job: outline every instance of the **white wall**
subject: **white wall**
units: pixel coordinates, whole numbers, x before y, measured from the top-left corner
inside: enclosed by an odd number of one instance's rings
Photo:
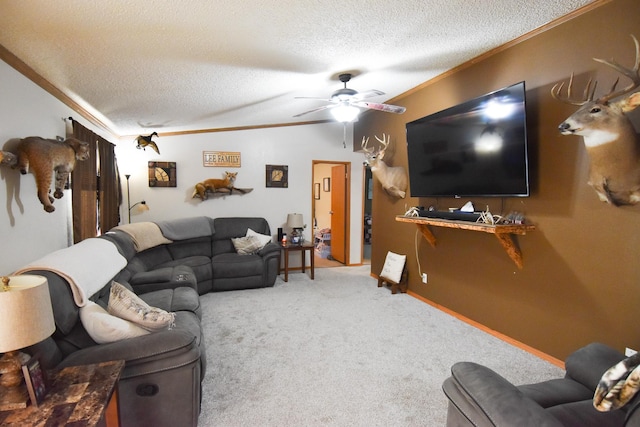
[[[238,216],[257,216],[266,218],[274,235],[279,227],[284,227],[288,213],[302,213],[306,224],[305,239],[310,240],[312,236],[312,160],[347,161],[352,162],[350,235],[351,243],[349,264],[361,263],[362,219],[362,155],[343,148],[343,132],[342,125],[335,123],[238,131],[154,138],[160,150],[160,156],[150,149],[138,150],[132,140],[122,140],[117,144],[116,153],[122,178],[125,183],[124,174],[130,174],[131,205],[144,199],[151,210],[144,212],[132,211],[132,222],[160,220],[202,215],[213,217]],[[238,172],[235,186],[239,188],[253,188],[252,193],[210,198],[204,201],[191,198],[195,184],[209,178],[222,178],[225,170]],[[149,188],[148,183],[148,161],[168,161],[177,163],[177,188]],[[232,151],[241,153],[241,168],[203,167],[202,151]],[[288,188],[265,188],[265,165],[288,165]],[[127,219],[125,206],[122,211],[122,218]],[[298,261],[292,257],[292,265]],[[347,147],[353,146],[349,139]]]
[[[312,238],[312,160],[352,161],[351,216],[351,237],[350,264],[361,263],[362,174],[361,169],[362,155],[343,148],[343,126],[336,123],[155,138],[160,148],[161,156],[150,150],[137,150],[131,138],[119,140],[87,122],[82,117],[5,63],[0,62],[0,146],[9,151],[18,139],[30,136],[53,138],[65,135],[65,123],[62,119],[71,116],[116,145],[116,153],[123,184],[125,204],[121,211],[123,222],[127,221],[125,174],[131,174],[130,187],[132,203],[145,199],[152,210],[139,214],[134,210],[131,221],[149,221],[203,215],[214,217],[229,216],[261,216],[267,219],[274,234],[286,221],[287,213],[301,212],[308,226],[304,234],[307,239]],[[4,214],[0,215],[0,274],[8,274],[50,252],[70,245],[71,230],[71,190],[66,190],[63,198],[54,202],[55,212],[46,214],[37,198],[33,175],[20,176],[19,171],[0,165],[0,193]],[[242,167],[230,170],[239,172],[236,186],[254,188],[253,192],[245,195],[234,195],[202,201],[191,198],[194,184],[205,179],[222,177],[225,168],[203,167],[202,151],[239,151],[242,157]],[[147,163],[151,160],[177,162],[177,188],[149,188]],[[289,188],[265,188],[265,168],[266,164],[289,165]],[[347,147],[352,147],[352,127],[349,127]]]
[[[63,198],[54,202],[55,212],[51,213],[45,212],[37,197],[34,177],[30,174],[23,176],[17,171],[5,165],[0,165],[0,211],[0,274],[9,274],[29,262],[39,258],[49,252],[68,246],[70,231],[70,213],[71,191],[65,189]],[[4,150],[11,149],[19,139],[30,136],[39,136],[47,138],[65,137],[65,123],[61,118],[71,116],[77,119],[81,118],[76,113],[4,62],[0,60],[0,146]]]

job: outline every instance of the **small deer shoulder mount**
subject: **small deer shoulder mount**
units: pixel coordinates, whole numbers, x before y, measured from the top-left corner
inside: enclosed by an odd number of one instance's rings
[[[616,206],[625,205],[634,205],[640,201],[640,138],[626,114],[640,105],[640,92],[630,94],[640,86],[640,48],[637,38],[632,35],[636,51],[634,68],[626,68],[613,60],[593,59],[618,71],[632,81],[628,86],[616,91],[617,79],[608,93],[595,100],[594,96],[597,82],[588,82],[581,100],[571,100],[573,73],[569,81],[566,97],[561,95],[564,83],[556,84],[550,92],[554,98],[563,102],[580,106],[578,110],[558,126],[563,135],[582,135],[590,161],[589,183],[595,190],[601,200]],[[611,100],[624,95],[624,97],[614,102]]]
[[[404,168],[399,166],[390,167],[382,160],[389,143],[390,137],[383,134],[382,140],[375,135],[376,140],[382,144],[380,148],[376,150],[367,146],[369,138],[363,137],[361,146],[365,153],[365,160],[364,164],[370,167],[373,175],[381,184],[387,193],[395,197],[401,198],[405,198],[408,180],[406,172]]]

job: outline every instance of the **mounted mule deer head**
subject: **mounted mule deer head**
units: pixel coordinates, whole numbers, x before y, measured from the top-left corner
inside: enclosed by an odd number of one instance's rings
[[[389,143],[390,138],[384,134],[382,139],[375,136],[376,140],[383,145],[377,150],[367,147],[369,138],[363,137],[361,146],[365,153],[365,160],[364,164],[370,167],[373,175],[381,184],[387,193],[395,197],[404,198],[406,194],[407,182],[407,175],[404,168],[399,166],[393,167],[387,166],[383,160],[384,155]]]
[[[617,79],[608,93],[595,100],[594,96],[597,83],[588,82],[581,100],[572,100],[573,73],[570,79],[566,96],[561,95],[564,83],[556,84],[550,92],[554,98],[563,102],[582,106],[558,127],[563,135],[582,135],[590,161],[589,183],[595,190],[602,201],[616,205],[634,205],[640,201],[640,138],[626,114],[640,105],[640,92],[629,94],[640,86],[640,46],[636,37],[632,35],[636,50],[636,60],[633,68],[624,67],[613,60],[593,59],[618,71],[633,81],[628,86],[616,91]],[[624,95],[628,95],[616,102],[611,100]]]

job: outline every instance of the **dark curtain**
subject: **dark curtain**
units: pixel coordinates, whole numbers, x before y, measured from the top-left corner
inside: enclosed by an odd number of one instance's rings
[[[98,143],[99,161],[99,180],[98,191],[99,229],[101,234],[118,225],[120,221],[119,213],[121,201],[120,182],[116,159],[114,150],[115,146],[110,142],[103,140]]]
[[[119,177],[113,144],[73,120],[73,137],[90,144],[90,158],[85,161],[78,161],[72,174],[73,239],[75,244],[89,237],[94,237],[107,231],[119,223],[119,208],[121,200]]]

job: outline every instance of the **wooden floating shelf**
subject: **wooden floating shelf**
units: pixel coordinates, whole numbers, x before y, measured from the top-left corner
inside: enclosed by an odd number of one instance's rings
[[[514,235],[524,235],[529,231],[534,231],[536,226],[525,224],[495,225],[480,223],[433,218],[396,216],[396,221],[416,224],[425,239],[434,247],[436,246],[436,239],[429,227],[430,226],[460,229],[483,232],[487,233],[494,234],[509,256],[521,270],[523,267],[522,254],[514,239]]]

